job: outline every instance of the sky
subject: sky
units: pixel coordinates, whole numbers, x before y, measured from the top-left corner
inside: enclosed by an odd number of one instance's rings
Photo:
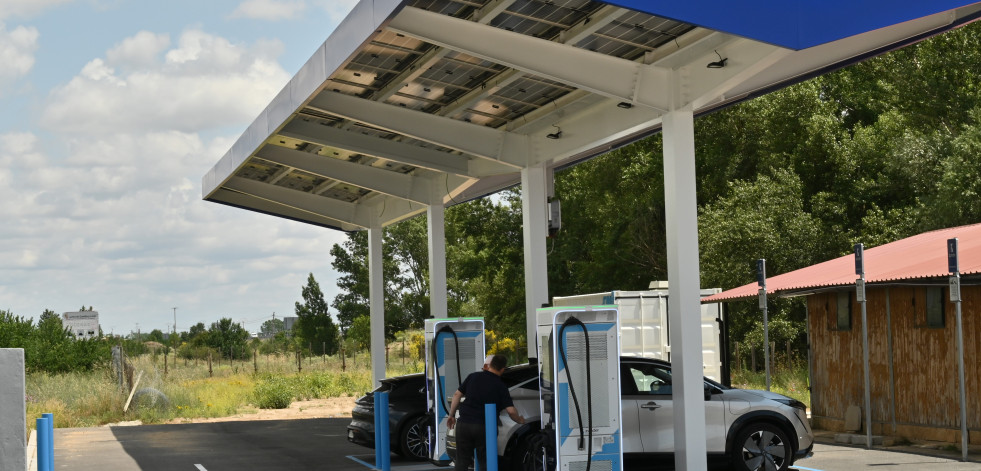
[[[310,272],[317,279],[329,303],[338,292],[328,251],[347,237],[340,232],[202,201],[201,179],[358,2],[354,0],[68,0],[0,0],[0,309],[35,320],[46,308],[59,313],[94,307],[104,332],[125,335],[132,331],[171,330],[184,331],[200,321],[208,325],[226,316],[255,332],[267,319],[292,315]]]

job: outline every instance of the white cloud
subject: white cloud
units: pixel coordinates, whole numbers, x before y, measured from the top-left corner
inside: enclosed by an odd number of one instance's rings
[[[29,17],[35,15],[48,8],[55,5],[72,2],[74,0],[2,0],[0,3],[0,20],[11,17]]]
[[[126,39],[106,53],[107,61],[112,64],[135,67],[145,67],[152,66],[157,60],[161,52],[170,45],[169,34],[156,34],[146,31],[141,31],[134,36]]]
[[[0,220],[14,222],[0,225],[0,259],[11,262],[0,273],[0,299],[18,315],[35,316],[45,307],[64,312],[84,303],[103,310],[103,316],[116,315],[116,322],[105,316],[104,327],[144,313],[152,303],[181,306],[183,319],[214,320],[222,316],[252,316],[289,312],[309,272],[315,272],[331,299],[333,295],[328,253],[332,244],[342,242],[343,234],[201,201],[200,177],[227,146],[227,138],[208,142],[193,133],[163,131],[147,133],[114,134],[74,140],[65,154],[36,156],[52,165],[0,167]],[[0,144],[13,143],[0,154],[0,159],[23,154],[38,154],[40,141],[31,134],[0,135]],[[24,312],[18,308],[41,301],[47,303],[36,312]],[[213,305],[223,306],[228,312],[213,312]]]
[[[165,327],[153,312],[171,313],[170,307],[177,306],[180,329],[195,321],[210,323],[221,317],[251,317],[290,314],[308,273],[314,272],[330,300],[337,293],[328,255],[332,245],[344,241],[342,233],[202,201],[200,179],[227,150],[238,135],[209,136],[228,125],[244,128],[285,84],[289,76],[276,61],[283,45],[273,40],[243,45],[197,30],[188,30],[172,41],[166,36],[143,31],[123,40],[81,68],[76,75],[51,92],[39,115],[46,131],[0,134],[0,236],[0,259],[10,262],[0,267],[0,300],[17,315],[36,316],[46,307],[61,313],[88,304],[100,311],[104,329],[126,332],[138,321],[146,330]]]
[[[341,22],[353,8],[357,5],[359,0],[316,0],[316,5],[325,11],[331,24],[337,24]]]
[[[320,8],[327,13],[330,24],[338,24],[343,20],[359,1],[360,0],[315,0],[315,4]]]
[[[276,55],[283,49],[275,43],[262,42],[252,47],[234,44],[223,38],[196,30],[190,30],[182,34],[176,47],[164,52],[162,61],[156,59],[165,48],[164,38],[142,32],[122,42],[107,53],[107,61],[126,65],[125,70],[111,67],[101,57],[90,61],[75,78],[52,92],[43,113],[43,124],[60,132],[92,134],[165,130],[200,132],[230,125],[248,124],[288,81],[289,76],[276,61]]]
[[[273,21],[297,19],[306,8],[305,2],[301,0],[288,1],[278,0],[245,0],[229,15],[233,18],[244,18]]]
[[[8,31],[1,22],[0,24],[0,69],[0,93],[5,83],[8,83],[25,75],[31,70],[35,62],[34,54],[38,47],[38,40],[39,34],[37,28],[20,26]]]

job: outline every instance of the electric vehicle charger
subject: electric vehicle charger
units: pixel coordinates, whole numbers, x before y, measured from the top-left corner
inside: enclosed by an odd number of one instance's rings
[[[586,371],[587,407],[588,420],[587,425],[589,440],[586,442],[583,431],[582,416],[579,403],[571,376],[571,368],[565,369],[568,380],[569,388],[571,397],[576,410],[580,432],[580,439],[578,445],[579,451],[587,447],[587,459],[585,471],[591,471],[592,455],[593,423],[592,417],[591,370],[591,361],[585,361]],[[591,358],[589,335],[586,326],[577,317],[569,317],[562,325],[559,329],[559,339],[563,338],[564,330],[571,325],[576,325],[582,328],[585,347],[585,352],[586,358]],[[568,361],[564,347],[565,342],[558,342],[558,348],[563,364],[568,365]]]
[[[449,319],[426,319],[425,326],[427,393],[428,410],[433,419],[428,420],[428,430],[430,459],[434,464],[445,465],[451,461],[446,451],[447,422],[451,397],[468,374],[482,369],[484,354],[484,324],[482,318],[451,318]]]
[[[542,452],[543,467],[548,471],[554,455],[554,469],[562,471],[604,471],[622,469],[622,453],[619,366],[619,330],[616,306],[544,308],[537,311],[541,381],[540,390],[540,405],[542,412],[542,427],[546,437]],[[594,383],[593,370],[602,373]],[[581,408],[585,401],[585,415]]]

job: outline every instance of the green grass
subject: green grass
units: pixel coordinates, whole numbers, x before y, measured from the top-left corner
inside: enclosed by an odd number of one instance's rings
[[[795,365],[790,367],[782,367],[774,368],[771,372],[771,391],[799,400],[810,407],[810,392],[808,388],[808,371],[806,365]],[[731,377],[732,386],[737,388],[765,390],[765,371],[754,372],[747,369],[733,371]]]
[[[344,396],[359,396],[373,389],[369,355],[361,353],[354,358],[346,358],[343,369],[340,357],[314,357],[302,359],[302,372],[297,371],[296,358],[279,355],[259,356],[256,361],[214,362],[209,377],[207,361],[178,361],[176,367],[171,356],[165,376],[162,356],[146,355],[129,359],[136,372],[144,372],[136,389],[152,388],[161,392],[169,399],[166,407],[131,407],[126,413],[122,410],[129,392],[120,389],[113,374],[107,370],[61,374],[32,373],[26,378],[28,431],[33,430],[36,418],[47,412],[53,413],[56,427],[89,427],[124,421],[140,420],[144,423],[161,423],[183,418],[208,418],[223,417],[245,412],[254,412],[256,408],[288,406],[291,401]],[[393,350],[387,370],[387,377],[422,371],[424,363],[417,358],[402,358]],[[269,398],[278,397],[278,402]]]

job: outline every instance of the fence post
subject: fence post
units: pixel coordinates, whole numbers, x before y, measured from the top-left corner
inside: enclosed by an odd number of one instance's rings
[[[257,350],[254,349],[254,359],[253,357],[254,363],[254,372],[256,373],[258,372],[257,359]]]
[[[342,343],[341,349],[342,369],[342,371],[346,371],[346,359],[345,348]]]
[[[213,377],[212,360],[212,354],[209,350],[208,357],[208,367],[209,377]]]
[[[737,372],[742,369],[742,362],[740,354],[740,343],[736,341],[734,351],[735,362],[734,360],[733,364]]]
[[[752,371],[755,373],[757,370],[756,358],[755,353],[755,348],[751,348],[750,350],[751,366]]]

